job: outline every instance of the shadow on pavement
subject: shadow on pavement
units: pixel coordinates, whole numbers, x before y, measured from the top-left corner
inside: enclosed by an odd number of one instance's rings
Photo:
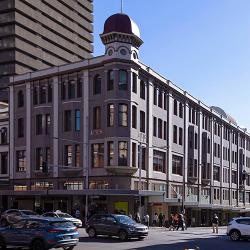
[[[85,242],[92,243],[90,242],[105,243],[125,243],[122,241],[117,237],[100,236],[99,236],[95,238],[84,237],[80,237],[79,240],[79,242]],[[137,242],[141,240],[136,239],[130,239],[126,242],[134,242],[132,241]]]

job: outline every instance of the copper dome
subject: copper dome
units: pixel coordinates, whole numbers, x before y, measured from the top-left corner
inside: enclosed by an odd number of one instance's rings
[[[128,34],[138,36],[136,37],[140,38],[140,33],[139,29],[137,25],[128,15],[122,13],[118,13],[111,16],[105,21],[103,34],[107,34],[112,32],[116,32]]]

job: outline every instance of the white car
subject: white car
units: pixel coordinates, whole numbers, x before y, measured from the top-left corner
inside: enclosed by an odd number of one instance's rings
[[[240,217],[236,218],[233,218],[232,221],[229,222],[227,229],[227,235],[231,237],[229,238],[233,241],[237,241],[241,239],[249,239],[250,237],[250,217]]]
[[[48,212],[41,215],[44,217],[53,217],[62,218],[68,221],[70,221],[77,227],[82,227],[82,221],[79,219],[75,218],[72,216],[66,213],[64,213],[60,211],[55,211],[57,212]]]

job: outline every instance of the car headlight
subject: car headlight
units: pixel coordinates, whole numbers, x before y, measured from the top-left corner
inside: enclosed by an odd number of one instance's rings
[[[135,231],[135,227],[129,227],[128,230],[132,232],[133,231]]]

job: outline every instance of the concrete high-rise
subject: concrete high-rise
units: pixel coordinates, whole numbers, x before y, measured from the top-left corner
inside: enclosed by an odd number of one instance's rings
[[[44,69],[53,66],[61,65],[92,57],[93,48],[92,44],[93,40],[92,31],[93,33],[93,17],[92,13],[93,9],[93,0],[0,0],[0,87],[5,87],[8,82],[9,76]]]

